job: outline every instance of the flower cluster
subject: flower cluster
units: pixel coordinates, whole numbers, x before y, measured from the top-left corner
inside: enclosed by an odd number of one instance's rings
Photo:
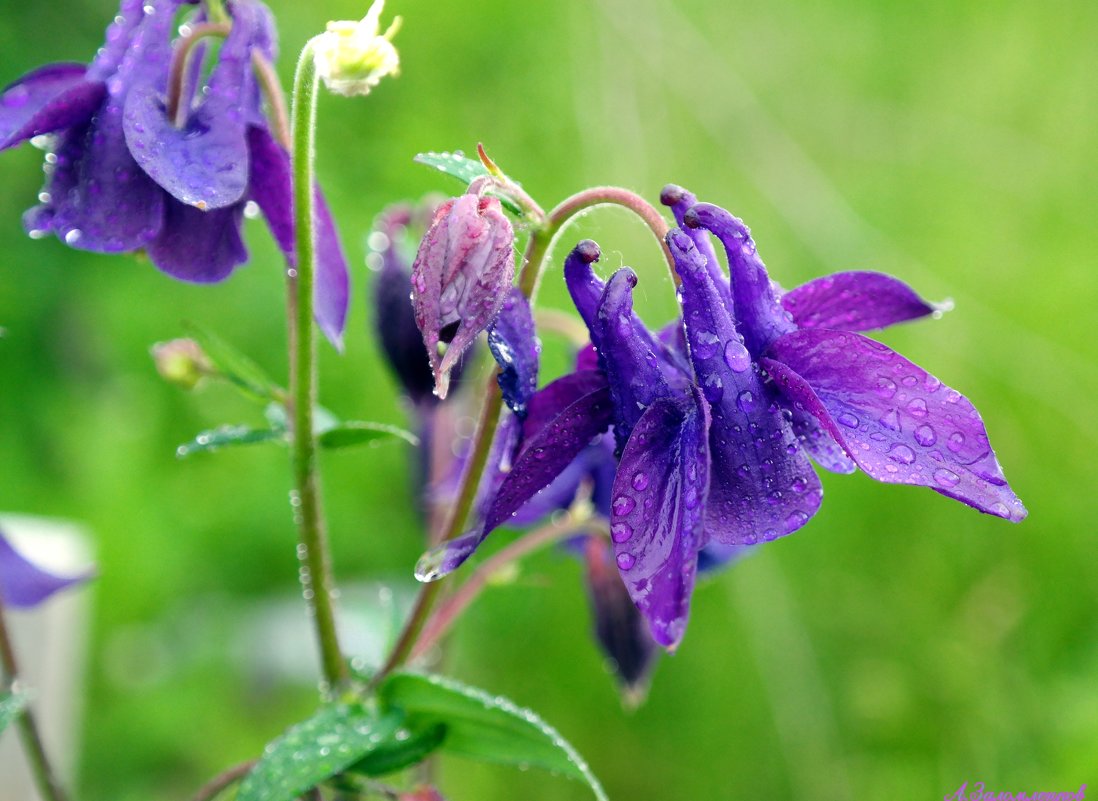
[[[233,0],[229,28],[206,21],[205,11],[197,11],[173,42],[174,19],[184,0],[123,0],[104,44],[90,64],[58,63],[38,68],[7,87],[0,96],[0,150],[34,139],[47,145],[46,184],[35,207],[26,212],[23,222],[33,238],[53,234],[71,247],[102,253],[146,252],[158,269],[180,280],[204,283],[221,281],[248,258],[241,234],[245,205],[250,200],[264,213],[275,239],[292,265],[295,251],[289,155],[274,137],[263,113],[260,86],[253,71],[253,59],[268,64],[276,58],[276,33],[269,10],[258,0]],[[317,322],[332,343],[340,344],[348,303],[348,271],[333,221],[321,197],[317,201],[318,244]],[[202,78],[206,50],[202,35],[226,36],[207,80]]]
[[[896,352],[860,332],[926,316],[939,310],[897,279],[875,272],[850,272],[824,277],[785,293],[772,282],[745,225],[722,208],[701,202],[681,187],[667,186],[661,197],[679,223],[665,238],[680,282],[681,317],[659,332],[650,331],[633,311],[632,292],[638,277],[625,267],[603,282],[593,271],[601,253],[593,241],[581,242],[566,259],[564,274],[571,296],[589,331],[592,347],[580,357],[577,369],[528,397],[526,418],[502,429],[499,437],[511,437],[498,478],[476,529],[427,553],[418,567],[419,578],[430,581],[457,569],[495,527],[531,516],[523,509],[565,476],[593,440],[612,428],[617,462],[607,511],[616,568],[657,643],[673,650],[683,637],[697,571],[724,562],[746,548],[789,534],[804,526],[820,507],[823,491],[810,459],[824,469],[847,474],[859,468],[878,481],[925,486],[986,513],[1017,522],[1027,513],[1003,477],[979,414],[965,397]],[[730,274],[725,275],[709,235],[724,247]]]

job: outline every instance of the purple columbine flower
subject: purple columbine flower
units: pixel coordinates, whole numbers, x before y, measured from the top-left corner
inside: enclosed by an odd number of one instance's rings
[[[199,80],[203,48],[200,44],[185,78],[176,117],[169,117],[166,96],[176,42],[171,39],[175,16],[184,0],[124,0],[101,49],[90,64],[52,64],[35,70],[7,87],[0,96],[0,150],[44,134],[52,136],[45,166],[47,181],[38,205],[27,212],[23,222],[32,236],[55,235],[71,247],[102,253],[146,251],[157,268],[180,280],[203,283],[221,281],[248,258],[241,234],[245,203],[252,199],[262,210],[280,247],[292,264],[295,252],[289,155],[273,138],[262,113],[259,88],[251,67],[253,53],[273,61],[277,40],[270,11],[258,0],[235,0],[231,4],[232,25],[204,88]],[[318,196],[317,211],[318,244],[317,321],[324,334],[339,347],[349,298],[347,267],[329,211]],[[193,22],[204,22],[200,12]]]
[[[435,391],[441,399],[448,394],[451,372],[464,352],[498,315],[514,278],[513,228],[496,198],[484,195],[471,186],[468,193],[445,202],[437,210],[433,221],[422,241],[413,266],[412,285],[416,322],[421,332],[435,379]],[[440,342],[448,344],[444,354],[439,353]]]
[[[56,575],[37,566],[28,560],[13,547],[0,531],[0,598],[5,606],[22,609],[34,607],[59,591],[87,580],[90,576],[86,574],[65,577]]]

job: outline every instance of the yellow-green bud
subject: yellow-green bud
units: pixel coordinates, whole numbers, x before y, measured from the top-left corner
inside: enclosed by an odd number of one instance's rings
[[[194,389],[201,379],[212,372],[213,367],[208,358],[197,342],[190,339],[177,339],[166,342],[157,343],[150,349],[158,372],[166,381],[186,390]]]
[[[315,45],[315,63],[317,72],[329,90],[347,96],[368,94],[385,76],[399,74],[399,55],[391,41],[401,25],[401,17],[396,17],[384,34],[380,34],[380,16],[384,6],[384,0],[375,0],[361,21],[339,21],[329,22],[325,33],[317,37]]]

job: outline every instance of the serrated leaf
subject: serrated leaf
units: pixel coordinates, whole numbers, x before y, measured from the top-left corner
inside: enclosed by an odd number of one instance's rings
[[[305,792],[348,768],[377,750],[384,743],[393,741],[402,721],[401,714],[394,712],[379,715],[358,705],[334,704],[323,707],[311,718],[292,727],[267,747],[261,759],[240,785],[235,801],[294,801]]]
[[[336,425],[320,432],[317,438],[320,445],[325,448],[331,449],[342,448],[390,438],[401,439],[414,446],[418,446],[420,440],[414,434],[398,427],[379,423],[351,421]]]
[[[489,176],[489,172],[479,160],[468,158],[458,153],[443,152],[441,153],[429,152],[416,155],[414,161],[436,169],[458,180],[466,185],[477,179]],[[506,193],[493,188],[488,193],[498,198],[503,206],[516,215],[522,216],[524,212],[521,206]]]
[[[279,400],[283,393],[276,383],[255,362],[217,335],[205,328],[193,322],[184,322],[184,328],[190,337],[197,341],[210,360],[234,386],[246,395],[255,400]]]
[[[28,703],[29,697],[24,693],[5,692],[0,695],[0,732],[3,732],[19,715]]]
[[[507,699],[438,676],[404,673],[391,675],[382,685],[378,694],[384,703],[407,713],[409,726],[417,727],[436,723],[445,724],[447,733],[441,748],[445,751],[477,760],[524,766],[536,766],[587,783],[599,801],[608,801],[605,793],[585,761],[559,733],[531,710],[519,707]]]
[[[448,729],[442,724],[434,724],[420,730],[402,729],[393,740],[383,743],[373,752],[347,769],[350,773],[356,773],[372,777],[383,776],[420,763],[443,743]]]
[[[184,458],[195,453],[216,451],[221,448],[271,442],[286,442],[286,433],[284,429],[260,429],[239,425],[227,425],[199,433],[193,440],[179,446],[176,450],[177,458]]]

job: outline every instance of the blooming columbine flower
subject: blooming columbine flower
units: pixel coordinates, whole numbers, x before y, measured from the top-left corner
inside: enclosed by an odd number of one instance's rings
[[[26,559],[10,544],[5,536],[0,531],[0,598],[5,606],[16,608],[29,608],[37,605],[55,593],[70,586],[85,581],[89,576],[85,574],[67,577],[57,576],[38,567]]]
[[[53,135],[46,159],[47,182],[38,206],[27,212],[23,221],[33,237],[53,233],[72,247],[103,253],[146,251],[156,267],[176,278],[193,282],[220,282],[248,258],[241,235],[244,206],[250,198],[263,210],[276,240],[292,263],[295,248],[289,156],[273,138],[262,115],[259,89],[251,68],[253,53],[269,61],[275,57],[275,33],[270,12],[257,0],[236,0],[231,4],[232,24],[204,90],[198,79],[202,48],[197,46],[190,69],[172,76],[174,17],[183,0],[123,0],[118,16],[108,30],[105,45],[90,64],[53,64],[36,70],[6,88],[0,98],[0,150],[44,134]],[[318,198],[317,321],[326,336],[338,345],[342,334],[348,299],[347,268],[334,227],[323,201]],[[169,77],[183,79],[178,110],[165,107]]]
[[[368,94],[385,76],[399,74],[399,55],[391,41],[401,26],[401,17],[396,17],[383,35],[380,31],[380,17],[384,7],[384,0],[375,0],[361,21],[329,21],[325,33],[315,40],[315,59],[317,72],[331,91],[348,96]]]
[[[535,394],[530,407],[543,409],[491,505],[483,527],[440,547],[424,558],[431,577],[456,568],[486,536],[563,471],[588,440],[612,422],[619,458],[609,511],[616,566],[657,643],[673,649],[683,637],[697,566],[800,529],[819,508],[823,492],[807,455],[829,470],[848,473],[859,467],[878,480],[927,486],[987,513],[1018,522],[1026,512],[1005,481],[978,413],[962,395],[883,345],[854,332],[928,315],[936,310],[897,279],[875,273],[841,273],[782,294],[770,280],[744,225],[721,208],[697,202],[686,190],[668,186],[663,197],[683,226],[666,237],[681,283],[682,320],[675,328],[652,334],[631,310],[635,273],[624,267],[604,283],[592,271],[599,254],[593,242],[581,242],[565,262],[565,279],[597,353],[597,369],[579,370]],[[705,231],[714,233],[727,250],[731,276],[725,277]]]
[[[496,198],[472,191],[440,205],[421,244],[413,265],[412,292],[416,321],[423,338],[435,380],[435,390],[440,398],[446,398],[452,370],[464,352],[498,315],[514,278],[513,228]],[[440,342],[448,345],[443,355],[439,354]]]

